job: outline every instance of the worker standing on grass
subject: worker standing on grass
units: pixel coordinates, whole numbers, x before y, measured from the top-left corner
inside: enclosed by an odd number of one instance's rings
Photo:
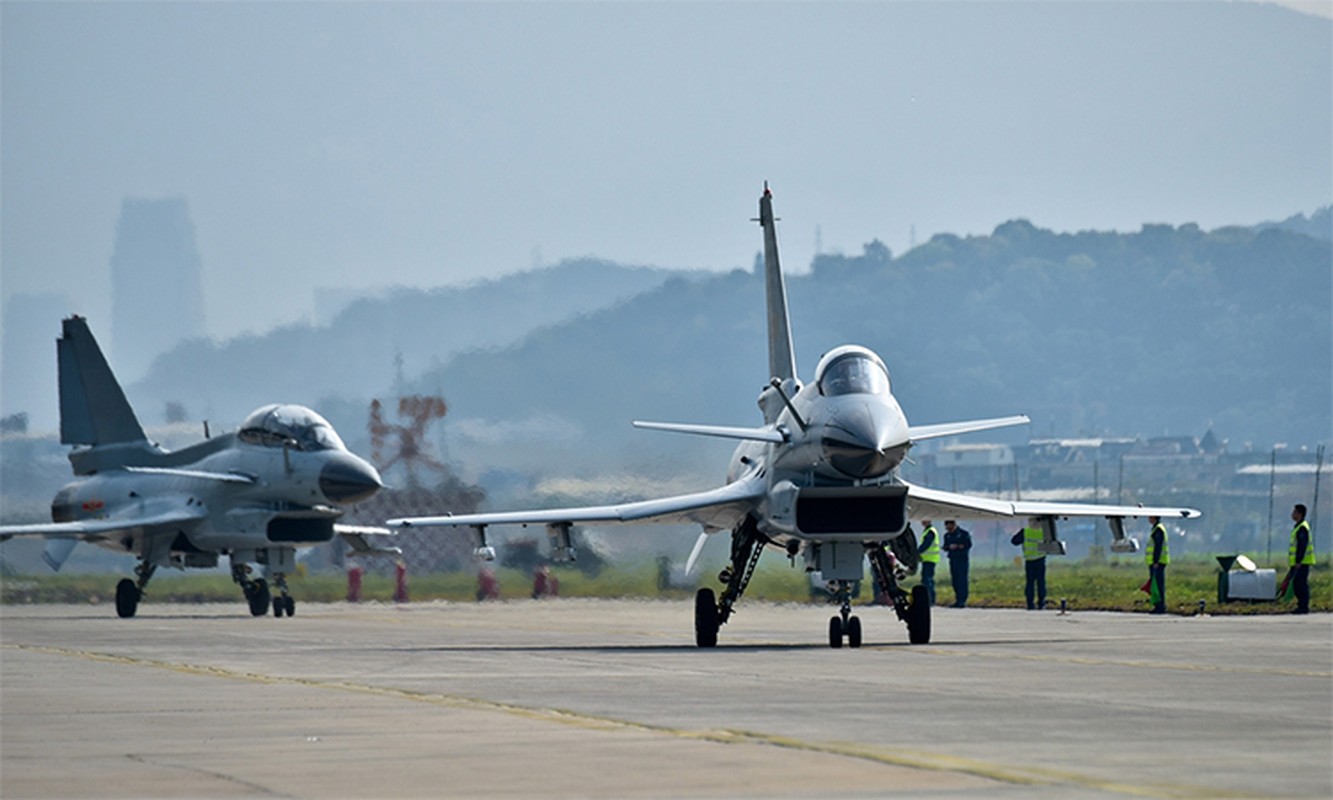
[[[1011,539],[1012,544],[1022,546],[1025,565],[1025,597],[1028,610],[1044,609],[1046,604],[1046,556],[1040,550],[1044,535],[1037,518],[1029,518],[1028,525],[1016,533]]]
[[[972,541],[969,531],[958,526],[954,520],[945,520],[944,548],[949,560],[951,582],[955,593],[955,601],[952,607],[959,608],[966,607],[969,593],[969,560]]]
[[[926,587],[930,606],[934,606],[936,601],[935,577],[935,570],[940,560],[941,544],[939,535],[930,519],[922,520],[923,527],[922,538],[918,548],[921,564],[922,585]]]
[[[1314,546],[1311,528],[1306,518],[1307,508],[1302,504],[1295,504],[1291,516],[1295,524],[1290,537],[1288,560],[1291,573],[1291,583],[1297,602],[1297,607],[1292,613],[1299,614],[1308,614],[1310,595],[1308,580],[1310,568],[1315,563]]]
[[[1150,614],[1166,614],[1165,593],[1165,572],[1169,559],[1169,543],[1167,533],[1158,516],[1149,516],[1149,521],[1152,526],[1148,544],[1145,553],[1145,560],[1149,569],[1149,593],[1152,606]]]

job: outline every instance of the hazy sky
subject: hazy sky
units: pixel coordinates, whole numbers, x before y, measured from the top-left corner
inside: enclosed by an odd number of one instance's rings
[[[66,292],[82,314],[110,316],[108,268],[117,213],[124,197],[187,197],[203,259],[207,330],[220,338],[312,316],[312,287],[449,284],[590,254],[628,263],[714,268],[749,266],[760,241],[749,220],[765,178],[775,187],[787,265],[803,269],[817,247],[853,252],[877,236],[897,252],[938,232],[981,233],[1020,215],[1053,230],[1138,229],[1143,222],[1252,223],[1314,210],[1333,201],[1331,21],[1267,5],[1240,3],[712,4],[513,3],[6,3],[0,4],[2,293]]]

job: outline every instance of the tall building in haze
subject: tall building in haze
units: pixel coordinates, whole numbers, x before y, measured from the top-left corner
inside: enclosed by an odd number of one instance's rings
[[[196,245],[194,228],[185,197],[158,199],[127,198],[123,201],[117,226],[111,265],[112,309],[112,348],[122,384],[144,376],[153,359],[183,339],[204,335],[201,261]]]

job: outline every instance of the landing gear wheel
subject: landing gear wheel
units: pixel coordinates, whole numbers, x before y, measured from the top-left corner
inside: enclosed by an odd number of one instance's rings
[[[709,588],[700,588],[696,594],[695,611],[695,625],[696,643],[698,647],[715,647],[717,643],[718,631],[720,626],[718,610],[714,592]]]
[[[265,615],[270,606],[271,596],[266,581],[261,578],[254,581],[247,597],[252,615],[256,617]]]
[[[850,648],[859,648],[862,643],[862,632],[861,623],[859,617],[853,616],[848,619],[845,629],[847,639],[847,643]]]
[[[116,595],[116,608],[119,618],[131,618],[135,616],[141,595],[141,591],[133,580],[127,578],[122,580],[117,584]]]
[[[837,615],[830,617],[828,631],[829,643],[829,647],[837,649],[842,647],[844,631],[841,617]]]
[[[907,612],[906,622],[909,634],[909,643],[914,644],[928,644],[931,636],[931,617],[928,593],[925,586],[917,585],[912,588],[910,605]]]
[[[295,600],[290,596],[284,596],[283,599],[286,613],[289,618],[295,616]]]
[[[273,614],[275,618],[281,618],[286,609],[285,608],[284,598],[280,597],[273,598],[272,603]]]

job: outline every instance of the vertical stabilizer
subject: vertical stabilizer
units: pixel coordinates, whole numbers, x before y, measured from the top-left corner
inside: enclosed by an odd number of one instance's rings
[[[147,440],[144,432],[83,317],[74,316],[62,321],[62,337],[57,340],[61,441],[65,444],[103,445]]]
[[[796,376],[795,359],[791,336],[784,278],[780,266],[775,221],[773,214],[771,192],[765,182],[764,192],[760,199],[760,222],[764,235],[764,255],[765,265],[770,378],[778,378],[789,392]]]

